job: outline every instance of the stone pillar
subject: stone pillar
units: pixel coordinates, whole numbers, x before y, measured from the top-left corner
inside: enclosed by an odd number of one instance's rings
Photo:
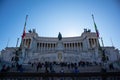
[[[71,42],[70,44],[70,51],[71,49]]]
[[[73,45],[73,50],[75,50],[76,44],[75,46],[75,42],[73,43],[74,47]]]
[[[40,47],[40,43],[39,42],[37,43],[38,47],[37,49],[39,52]]]
[[[52,47],[53,43],[51,43],[51,50],[53,50],[53,45]]]
[[[49,42],[49,51],[51,48],[51,44]]]
[[[66,43],[68,44],[68,51],[70,49],[69,44],[70,43]]]
[[[68,46],[66,42],[66,51],[68,48]]]
[[[43,43],[44,50],[45,52],[45,43]]]
[[[51,42],[49,45],[50,48],[48,49],[51,50]]]
[[[54,44],[56,43],[53,43],[53,51],[55,49]]]
[[[79,50],[80,52],[81,48],[80,41],[79,43],[78,41]]]
[[[43,50],[43,43],[41,43],[41,53]]]
[[[53,43],[50,43],[50,51],[52,49],[52,45],[51,44]]]
[[[45,44],[44,46],[45,48],[44,49],[46,52],[46,43],[43,44]]]
[[[79,45],[77,41],[77,48],[79,52]]]
[[[48,51],[49,49],[49,42],[48,44]]]
[[[97,47],[97,43],[96,38],[94,39],[95,43],[95,47]]]
[[[80,46],[81,44],[81,49],[83,52],[83,43],[81,41]]]
[[[71,50],[73,50],[73,43],[71,43]]]
[[[69,44],[68,42],[68,51],[70,49]]]
[[[77,43],[75,41],[75,48],[77,51]]]
[[[52,47],[53,43],[51,43],[51,50],[53,50],[53,45]]]
[[[96,43],[94,38],[93,40],[93,48],[97,47],[96,46]]]
[[[65,45],[65,51],[67,47],[67,46],[66,42]]]
[[[42,51],[44,51],[44,43],[42,43]]]
[[[71,43],[71,50],[73,50],[73,43]]]
[[[48,42],[47,44],[47,51],[48,49]]]
[[[50,42],[48,45],[50,51]]]
[[[53,49],[56,49],[56,43],[54,44],[55,48]]]
[[[46,52],[47,44],[47,43],[45,43],[45,50]]]
[[[39,41],[39,52],[41,49],[41,45]]]
[[[89,39],[89,45],[91,49],[92,47],[92,42],[90,37]]]

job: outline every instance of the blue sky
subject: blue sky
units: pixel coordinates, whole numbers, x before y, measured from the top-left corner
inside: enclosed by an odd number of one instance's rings
[[[115,47],[120,49],[120,38],[119,34],[120,28],[120,1],[118,0],[0,0],[0,50],[4,49],[6,46],[8,41],[9,41],[8,46],[11,47],[11,46],[14,47],[16,46],[17,38],[21,38],[21,37],[23,30],[25,19],[26,14],[28,14],[28,19],[26,29],[27,30],[34,28],[35,28],[39,36],[52,37],[57,37],[59,32],[61,32],[62,36],[65,37],[80,36],[83,31],[84,28],[90,29],[94,32],[95,31],[93,21],[91,15],[94,14],[95,19],[100,35],[103,39],[105,47],[106,46],[112,46],[111,39],[112,39],[113,44]]]

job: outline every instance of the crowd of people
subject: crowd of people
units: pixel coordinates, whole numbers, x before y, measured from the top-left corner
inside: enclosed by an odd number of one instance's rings
[[[102,71],[105,71],[107,69],[103,68],[102,69],[102,64],[101,63],[93,62],[81,61],[77,63],[69,62],[57,62],[53,61],[55,62],[51,62],[45,61],[47,62],[28,62],[29,68],[30,66],[33,70],[34,69],[35,72],[40,72],[41,70],[45,72],[46,73],[59,73],[57,72],[63,73],[68,71],[65,70],[69,70],[69,72],[78,73],[80,72],[79,68],[82,67],[82,68],[86,67],[99,66],[100,66]],[[23,72],[25,71],[25,69],[22,64],[20,64],[16,63],[16,64],[13,65],[13,64],[10,66],[4,64],[2,67],[1,72],[6,72],[11,71],[12,68],[16,68],[16,71]],[[113,64],[109,64],[109,69],[111,70],[115,69],[114,68]]]
[[[92,66],[96,65],[94,66],[99,65],[101,66],[101,63],[97,64],[99,63],[93,62],[95,63],[89,62],[87,62],[81,61],[77,63],[74,63],[70,62],[72,63],[64,62],[54,62],[56,61],[52,62],[49,62],[45,61],[47,62],[42,63],[44,62],[29,62],[29,63],[34,69],[35,67],[37,72],[42,69],[45,68],[45,72],[57,72],[56,69],[53,68],[56,66],[62,69],[61,70],[61,71],[58,72],[61,72],[62,71],[65,72],[64,68],[69,70],[73,70],[73,72],[79,72],[78,69],[80,67],[85,67]]]

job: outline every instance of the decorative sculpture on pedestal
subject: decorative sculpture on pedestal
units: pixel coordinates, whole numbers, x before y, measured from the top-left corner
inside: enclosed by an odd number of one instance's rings
[[[60,32],[59,31],[58,38],[57,46],[56,50],[60,51],[64,49],[63,46],[63,44],[61,40],[62,40],[62,36]]]
[[[57,48],[56,48],[58,55],[58,60],[59,62],[63,61],[63,57],[61,56],[63,56],[63,52],[64,48],[63,43],[61,40],[62,40],[62,36],[60,32],[59,31],[58,37]]]
[[[59,41],[62,40],[62,36],[60,32],[59,31],[58,37]]]

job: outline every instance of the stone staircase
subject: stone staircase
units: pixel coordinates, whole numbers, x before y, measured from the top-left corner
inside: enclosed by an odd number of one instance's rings
[[[78,67],[78,69],[80,73],[83,72],[100,72],[101,71],[101,67],[99,66],[87,66],[89,67],[86,66],[84,67]],[[43,67],[37,71],[36,66],[35,64],[33,67],[29,64],[27,65],[23,65],[23,71],[26,72],[40,72],[44,73],[45,72],[45,68]],[[68,69],[68,67],[62,67],[58,65],[54,65],[53,67],[56,73],[58,73],[62,70],[60,69],[63,69],[65,73],[72,73],[74,71],[74,67],[72,70],[72,68]],[[13,68],[9,71],[14,72],[16,72],[17,69],[15,68]]]

